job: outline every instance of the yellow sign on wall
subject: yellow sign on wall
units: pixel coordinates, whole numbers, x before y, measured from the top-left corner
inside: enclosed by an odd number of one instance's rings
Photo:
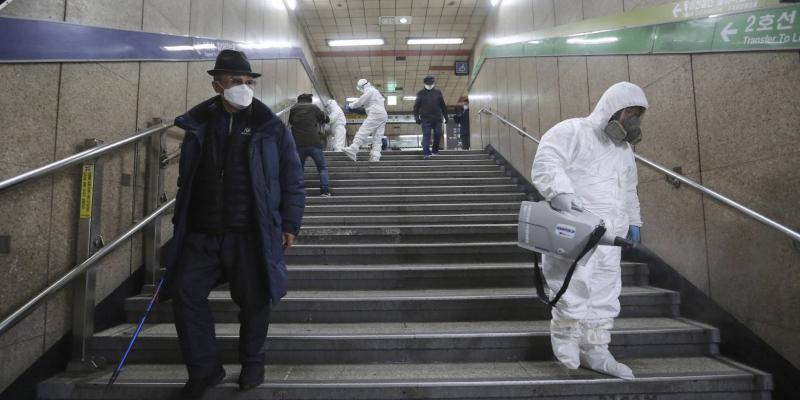
[[[83,168],[81,180],[80,205],[80,219],[90,218],[92,214],[92,203],[93,181],[93,177],[94,165],[84,165]]]

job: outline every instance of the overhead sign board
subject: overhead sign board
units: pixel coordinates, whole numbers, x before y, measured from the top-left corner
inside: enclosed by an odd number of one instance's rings
[[[455,75],[468,75],[469,73],[469,65],[468,61],[455,61]]]

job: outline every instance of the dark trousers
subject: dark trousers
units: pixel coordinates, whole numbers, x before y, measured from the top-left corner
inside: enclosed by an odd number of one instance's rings
[[[470,134],[468,133],[463,133],[459,136],[461,136],[462,148],[464,150],[469,150],[470,148]]]
[[[431,154],[430,146],[431,132],[432,128],[434,132],[433,145],[432,153],[438,154],[440,147],[440,143],[443,135],[442,124],[441,122],[437,123],[431,123],[427,121],[423,121],[421,125],[423,137],[422,140],[422,144],[423,154],[427,155]]]
[[[265,359],[263,347],[266,339],[270,316],[270,299],[257,234],[253,232],[230,232],[222,234],[210,234],[191,232],[187,234],[177,267],[176,275],[171,286],[175,324],[179,338],[182,354],[191,378],[203,378],[212,374],[221,363],[218,355],[213,316],[208,303],[208,295],[215,286],[226,278],[230,285],[231,296],[240,309],[238,316],[240,324],[239,354],[241,363],[264,363]]]
[[[310,146],[308,147],[301,147],[297,148],[298,153],[301,163],[301,165],[304,169],[305,161],[309,156],[313,160],[320,175],[320,193],[329,193],[329,173],[324,154],[322,149],[314,146]]]

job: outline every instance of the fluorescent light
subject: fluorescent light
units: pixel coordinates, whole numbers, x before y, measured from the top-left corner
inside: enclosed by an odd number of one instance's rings
[[[288,48],[293,46],[287,41],[263,41],[265,42],[260,42],[252,43],[254,42],[246,43],[241,43],[237,45],[239,47],[243,49],[260,49],[283,48]]]
[[[567,39],[567,43],[574,44],[605,44],[617,42],[620,39],[616,37],[601,37],[599,38],[571,38]]]
[[[285,2],[287,6],[290,10],[295,10],[297,5],[297,4],[296,0],[285,0]]]
[[[406,24],[410,21],[407,20],[409,19],[405,17],[401,17],[399,20],[400,23],[402,24]]]
[[[384,45],[384,40],[380,38],[374,39],[357,39],[335,40],[328,40],[328,46],[332,47],[351,46],[381,45]]]
[[[217,49],[216,45],[211,43],[207,43],[205,44],[201,44],[189,46],[164,46],[163,49],[167,51],[185,51],[202,50]]]
[[[425,45],[448,44],[461,44],[464,42],[464,38],[418,38],[414,39],[410,38],[407,41],[407,45]]]
[[[356,97],[347,97],[346,100],[348,102],[353,102],[358,100],[360,98]]]
[[[540,44],[543,42],[540,40],[532,40],[527,42],[529,43],[527,44]]]
[[[387,99],[387,105],[394,106],[392,105],[397,105],[397,96],[388,96]]]
[[[414,101],[416,100],[416,96],[403,96],[403,100],[406,101]]]

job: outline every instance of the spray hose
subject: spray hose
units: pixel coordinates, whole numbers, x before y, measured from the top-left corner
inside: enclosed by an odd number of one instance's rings
[[[570,267],[567,273],[562,286],[551,301],[544,291],[544,280],[542,271],[539,265],[539,253],[534,253],[534,283],[536,290],[538,299],[553,309],[566,291],[568,287],[579,261],[600,242],[606,231],[605,226],[599,224],[591,234],[587,243],[573,262]]]

